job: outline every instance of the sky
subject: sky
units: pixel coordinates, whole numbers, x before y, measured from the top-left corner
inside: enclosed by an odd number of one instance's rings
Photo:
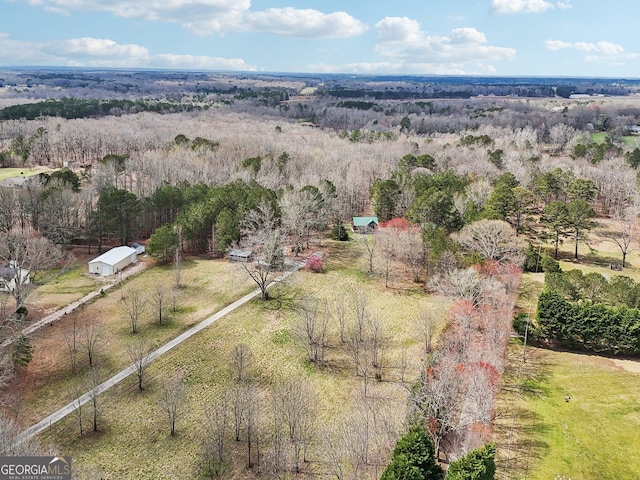
[[[306,73],[401,74],[435,74],[513,76],[562,76],[628,78],[640,78],[640,44],[637,33],[640,16],[639,0],[341,0],[0,0],[0,66],[42,66],[112,68],[139,68]]]

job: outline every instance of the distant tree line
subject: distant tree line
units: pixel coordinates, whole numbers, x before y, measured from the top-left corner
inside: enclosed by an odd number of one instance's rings
[[[199,107],[177,103],[173,103],[141,99],[137,100],[107,100],[89,99],[63,98],[59,100],[46,100],[41,102],[16,105],[0,109],[0,120],[18,120],[22,119],[31,120],[44,116],[59,117],[67,119],[88,118],[110,115],[120,115],[128,113],[137,113],[147,111],[158,113],[172,113],[186,111],[190,111]]]

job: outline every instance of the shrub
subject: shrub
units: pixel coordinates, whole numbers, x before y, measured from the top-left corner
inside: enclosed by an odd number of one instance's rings
[[[322,258],[318,255],[314,254],[307,258],[305,268],[315,273],[319,273],[323,271],[323,265]]]
[[[348,231],[341,220],[336,220],[331,230],[330,237],[335,240],[342,241],[349,241],[350,237]]]
[[[445,480],[493,480],[495,475],[496,466],[495,465],[495,446],[492,444],[487,444],[479,448],[471,451],[466,455],[458,460],[451,463],[447,472]]]
[[[381,480],[438,480],[442,478],[442,471],[436,463],[435,456],[435,447],[422,426],[416,425],[411,428],[403,437],[399,439],[394,449],[391,461],[382,474]]]

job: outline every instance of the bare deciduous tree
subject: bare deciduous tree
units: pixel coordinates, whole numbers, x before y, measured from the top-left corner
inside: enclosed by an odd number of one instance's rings
[[[428,354],[431,352],[432,342],[438,326],[440,322],[432,312],[428,311],[423,311],[418,316],[416,320],[416,326],[424,343],[425,353]]]
[[[176,429],[176,422],[182,412],[184,397],[184,384],[182,375],[174,375],[163,382],[161,389],[159,404],[162,410],[166,413],[170,428],[170,435],[174,437]]]
[[[480,220],[467,225],[459,232],[451,236],[466,250],[469,251],[474,251],[486,259],[494,260],[501,263],[508,263],[521,264],[524,258],[524,248],[523,241],[517,238],[515,230],[506,222],[499,220]]]
[[[149,353],[149,347],[147,341],[143,338],[137,338],[133,344],[129,345],[127,352],[130,360],[135,367],[135,371],[138,381],[138,388],[141,392],[143,389],[143,379],[148,366],[150,362]]]
[[[75,373],[77,364],[77,359],[79,338],[79,328],[77,315],[73,313],[72,318],[72,322],[71,329],[66,331],[64,334],[64,338],[67,349],[69,355],[71,371],[73,373]]]
[[[226,395],[220,395],[216,400],[206,414],[205,431],[206,435],[203,447],[203,451],[204,473],[211,478],[220,478],[225,476],[231,469],[231,464],[225,446],[225,442],[228,428],[229,414],[229,407]]]
[[[16,310],[25,305],[26,300],[37,286],[52,280],[62,273],[72,260],[70,255],[47,239],[41,236],[35,231],[28,228],[23,230],[14,229],[7,232],[0,232],[0,265],[14,269],[15,286],[10,291],[10,295],[14,298]]]
[[[179,290],[181,280],[182,262],[182,251],[183,247],[182,232],[182,227],[183,226],[179,225],[174,226],[174,230],[178,238],[174,255],[174,262],[173,269],[174,267],[175,288]]]
[[[242,343],[236,345],[232,351],[231,362],[235,380],[239,384],[245,381],[247,374],[247,370],[251,362],[253,357],[248,345]]]
[[[166,285],[160,282],[157,282],[154,287],[153,296],[153,302],[157,313],[159,325],[162,325],[163,315],[165,307],[165,301],[167,294],[167,289]]]
[[[100,418],[101,410],[101,405],[98,399],[99,395],[98,388],[102,383],[101,379],[102,377],[100,371],[96,368],[90,369],[87,383],[88,393],[90,398],[90,402],[92,410],[92,430],[97,433],[98,429],[98,422]]]
[[[621,252],[622,258],[622,267],[626,267],[626,260],[628,253],[633,250],[634,244],[640,235],[640,224],[638,215],[640,214],[640,205],[635,204],[622,209],[615,210],[613,216],[615,224],[615,230],[611,231],[607,230],[599,232],[611,240],[617,245]]]
[[[95,366],[95,359],[100,345],[102,341],[102,329],[100,325],[96,324],[85,324],[82,330],[80,338],[84,350],[87,354],[88,361],[90,367]]]
[[[128,291],[123,300],[123,304],[129,323],[132,333],[137,333],[140,320],[142,316],[146,311],[147,307],[147,297],[141,290],[132,287]]]

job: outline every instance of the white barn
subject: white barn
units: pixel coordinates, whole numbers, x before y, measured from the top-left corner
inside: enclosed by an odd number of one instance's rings
[[[89,273],[93,273],[107,276],[117,273],[130,264],[135,262],[137,259],[136,249],[126,246],[119,246],[108,251],[88,262],[89,268]]]

